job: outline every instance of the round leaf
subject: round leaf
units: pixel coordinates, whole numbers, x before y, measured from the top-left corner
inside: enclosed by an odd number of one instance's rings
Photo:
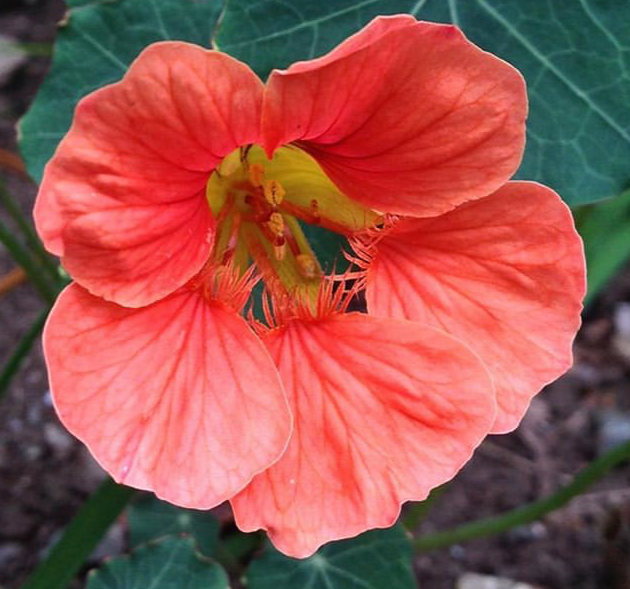
[[[218,543],[219,521],[209,512],[180,508],[160,500],[150,495],[145,495],[131,505],[127,514],[130,531],[131,544],[134,548],[144,543],[169,535],[175,536],[188,535],[193,538],[200,552],[207,556],[214,555]]]
[[[126,0],[104,1],[70,0],[71,7],[58,33],[51,70],[30,109],[19,125],[21,151],[30,175],[39,183],[45,164],[52,155],[57,145],[69,128],[75,106],[79,99],[94,90],[121,78],[134,58],[150,43],[165,40],[182,40],[209,47],[221,6],[216,0]]]
[[[301,589],[307,588],[312,589],[412,589],[416,587],[411,565],[412,553],[411,545],[400,525],[389,529],[370,531],[353,539],[327,544],[310,558],[299,560],[286,557],[269,546],[262,556],[252,562],[246,573],[246,581],[249,589]]]
[[[219,565],[195,552],[193,539],[166,538],[162,541],[144,546],[135,551],[129,556],[118,557],[111,560],[102,567],[89,574],[86,589],[169,589],[228,589],[228,577]]]

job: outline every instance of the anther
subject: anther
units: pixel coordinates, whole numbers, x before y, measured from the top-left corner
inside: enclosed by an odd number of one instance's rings
[[[283,234],[285,225],[283,217],[281,213],[277,212],[273,212],[270,216],[269,220],[267,224],[272,233],[277,236]]]
[[[257,188],[262,186],[263,182],[264,174],[264,167],[260,164],[254,163],[249,166],[248,173],[249,181],[251,185]]]
[[[282,185],[277,180],[273,179],[264,182],[264,195],[266,200],[269,204],[273,206],[277,206],[281,204],[286,193]]]
[[[316,261],[311,255],[302,253],[295,256],[298,270],[301,276],[305,278],[310,279],[317,277],[319,274],[319,270],[318,265]]]

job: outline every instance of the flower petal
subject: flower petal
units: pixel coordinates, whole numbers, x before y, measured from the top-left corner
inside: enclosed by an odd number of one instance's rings
[[[98,299],[74,283],[62,293],[51,314],[44,335],[44,346],[54,404],[64,425],[89,447],[96,459],[117,481],[154,492],[160,497],[181,506],[205,509],[219,504],[241,489],[254,475],[274,462],[282,454],[291,431],[291,418],[278,374],[265,348],[240,316],[220,302],[206,301],[198,292],[180,291],[146,308],[130,309]]]
[[[93,293],[126,306],[142,306],[173,292],[198,272],[208,256],[213,223],[205,198],[205,184],[220,159],[240,145],[259,140],[262,83],[245,65],[223,54],[178,41],[153,44],[135,60],[122,81],[93,92],[79,103],[71,129],[46,168],[35,208],[36,227],[48,250],[63,257],[63,264],[76,280]]]
[[[282,377],[294,414],[294,431],[287,451],[277,463],[254,479],[250,485],[231,500],[237,524],[244,531],[266,528],[276,548],[293,557],[306,557],[327,541],[354,536],[368,529],[392,525],[399,514],[401,501],[424,499],[431,489],[451,478],[459,470],[488,431],[494,416],[494,394],[490,377],[478,358],[467,347],[440,331],[411,322],[385,319],[354,313],[309,322],[293,321],[283,328],[272,331],[265,341]]]
[[[433,217],[466,201],[485,196],[503,184],[518,167],[524,146],[527,100],[523,78],[512,66],[471,44],[456,27],[416,21],[409,16],[379,17],[324,58],[296,64],[286,70],[272,72],[265,94],[263,113],[264,146],[269,153],[279,146],[294,141],[313,156],[342,192],[361,203],[379,211]]]
[[[532,398],[542,387],[565,372],[572,363],[571,345],[580,323],[581,302],[585,292],[585,267],[581,241],[575,230],[569,209],[551,189],[535,183],[511,182],[490,196],[439,217],[430,219],[404,220],[380,242],[368,272],[367,299],[369,312],[380,315],[415,320],[438,327],[469,344],[485,362],[494,379],[499,410],[493,432],[508,432],[517,426]]]

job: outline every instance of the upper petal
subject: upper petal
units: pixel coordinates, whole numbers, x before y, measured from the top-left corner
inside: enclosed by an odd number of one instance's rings
[[[181,42],[167,42],[151,45],[135,60],[122,80],[92,93],[79,102],[71,128],[47,166],[35,207],[35,221],[39,233],[49,251],[63,257],[63,264],[78,282],[95,294],[127,306],[142,306],[172,292],[197,273],[208,256],[213,219],[205,202],[204,189],[211,172],[222,158],[240,145],[259,140],[262,83],[246,66],[226,55]]]
[[[499,409],[493,431],[497,433],[508,431],[517,426],[532,398],[543,386],[565,372],[572,363],[572,342],[580,323],[581,302],[585,293],[585,265],[581,240],[575,230],[569,209],[551,189],[535,183],[510,182],[492,195],[436,218],[404,220],[378,244],[376,254],[368,271],[367,298],[369,311],[380,315],[416,320],[441,328],[470,345],[481,357],[493,376]]]
[[[518,167],[524,146],[527,100],[523,78],[512,66],[472,45],[456,27],[415,21],[411,16],[380,17],[323,58],[296,64],[284,71],[273,71],[266,88],[263,110],[263,142],[269,152],[283,144],[295,141],[316,159],[342,192],[367,206],[381,211],[419,216],[432,216],[451,209],[458,204],[487,195],[505,182]]]
[[[384,319],[353,313],[310,322],[295,321],[271,333],[265,341],[277,365],[289,398],[294,418],[294,430],[286,453],[270,468],[256,477],[246,489],[231,500],[237,525],[246,532],[264,527],[277,548],[292,557],[307,557],[325,542],[355,535],[373,527],[385,527],[395,523],[402,501],[424,499],[432,488],[451,478],[466,462],[491,425],[494,417],[494,395],[490,378],[479,359],[462,344],[438,330],[407,321]]]
[[[277,459],[285,448],[291,428],[291,419],[283,389],[273,362],[260,340],[251,332],[243,318],[222,303],[206,301],[198,292],[181,291],[143,309],[129,309],[98,299],[74,283],[62,293],[51,314],[44,333],[44,347],[54,404],[62,423],[88,446],[96,459],[117,481],[156,493],[160,497],[181,506],[205,509],[215,506],[239,491],[252,477]]]

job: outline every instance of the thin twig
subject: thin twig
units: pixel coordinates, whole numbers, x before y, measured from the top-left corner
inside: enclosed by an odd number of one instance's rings
[[[2,296],[24,282],[26,280],[27,276],[25,272],[20,266],[11,270],[2,276],[0,276],[0,296]]]
[[[576,475],[571,483],[561,488],[555,493],[542,499],[497,516],[468,523],[452,529],[423,536],[414,540],[414,547],[420,551],[427,551],[448,546],[477,538],[498,534],[514,527],[526,524],[539,519],[545,515],[562,507],[604,476],[610,469],[630,458],[630,441],[616,447],[599,457]]]

